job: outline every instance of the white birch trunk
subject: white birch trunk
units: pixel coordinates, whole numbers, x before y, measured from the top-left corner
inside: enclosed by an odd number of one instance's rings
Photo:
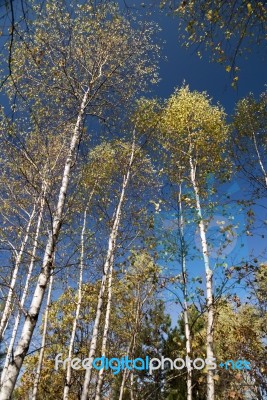
[[[262,161],[258,147],[256,136],[254,130],[252,130],[253,141],[256,152],[260,167],[264,176],[265,182],[266,188],[267,186],[267,174]]]
[[[106,312],[105,319],[104,329],[102,341],[101,356],[105,357],[106,353],[107,342],[109,329],[110,316],[111,312],[112,291],[113,269],[114,256],[113,256],[111,261],[110,266],[108,277],[108,295]],[[100,400],[101,398],[101,392],[103,383],[104,373],[104,368],[103,368],[99,371],[98,378],[95,400]]]
[[[84,259],[84,238],[86,226],[87,210],[87,206],[84,212],[83,225],[81,235],[81,246],[80,265],[80,269],[78,289],[78,298],[75,316],[73,322],[72,331],[70,340],[68,356],[69,360],[72,359],[74,344],[77,325],[79,318],[82,299],[82,287],[83,281]],[[71,361],[69,361],[67,365],[66,377],[65,382],[63,397],[64,400],[68,400],[71,381]]]
[[[68,362],[67,367],[66,377],[63,395],[63,400],[68,400],[71,380],[71,361],[73,353],[74,343],[78,320],[79,320],[81,306],[82,298],[83,271],[84,269],[84,238],[86,226],[87,212],[89,205],[94,194],[97,183],[96,181],[91,192],[88,202],[87,206],[84,212],[83,225],[81,235],[81,247],[80,266],[80,270],[78,288],[78,298],[76,311],[73,323],[72,331],[69,348],[68,357],[70,361]]]
[[[247,113],[247,115],[249,122],[252,134],[253,143],[254,145],[257,156],[261,171],[262,171],[264,177],[266,188],[267,186],[267,173],[264,166],[259,150],[258,144],[257,142],[255,130],[254,131],[253,125],[251,121],[251,117],[249,113]]]
[[[142,308],[150,294],[153,289],[153,285],[141,303],[140,302],[140,287],[138,287],[137,305],[136,310],[135,317],[135,321],[133,333],[129,345],[127,349],[126,356],[129,356],[130,353],[133,360],[135,351],[136,344],[136,340],[141,320]],[[129,370],[125,368],[123,372],[123,377],[120,388],[119,400],[123,400],[123,395],[125,384],[129,376],[130,372]],[[132,377],[131,375],[131,397],[132,395],[133,375]]]
[[[127,174],[123,177],[123,183],[120,198],[117,207],[113,224],[109,239],[108,246],[107,256],[105,261],[103,274],[99,293],[98,298],[97,308],[92,336],[89,353],[89,358],[91,361],[88,365],[86,370],[82,393],[81,400],[88,400],[89,387],[91,379],[92,369],[92,361],[95,355],[98,334],[101,314],[102,314],[102,309],[105,291],[106,289],[106,283],[107,275],[111,267],[113,260],[116,248],[116,242],[120,221],[122,207],[125,195],[125,191],[130,177],[130,173],[133,161],[135,149],[135,133],[134,136],[128,168]]]
[[[136,346],[136,341],[137,333],[139,328],[141,316],[141,311],[142,307],[146,300],[147,296],[146,297],[143,301],[144,302],[140,303],[140,287],[138,284],[138,295],[137,302],[136,321],[136,328],[133,336],[132,349],[131,354],[131,358],[134,359],[134,357]],[[134,372],[133,368],[130,372],[130,392],[131,400],[134,400],[135,396],[134,395]]]
[[[214,357],[213,348],[213,341],[214,319],[213,291],[212,288],[212,271],[209,262],[208,249],[206,237],[206,233],[202,215],[201,205],[200,201],[199,190],[196,180],[195,175],[195,168],[191,156],[190,157],[190,175],[195,195],[196,205],[199,220],[198,225],[199,225],[202,250],[205,268],[206,282],[207,311],[208,317],[207,327],[206,342],[207,347],[206,352],[207,358],[211,359]],[[214,386],[214,371],[210,369],[207,372],[207,400],[214,400],[215,391]]]
[[[0,400],[10,400],[13,391],[23,362],[28,350],[38,317],[52,268],[53,260],[53,256],[57,239],[59,235],[61,227],[63,213],[70,176],[71,166],[73,162],[80,136],[80,132],[89,95],[89,87],[84,95],[79,112],[70,144],[68,155],[66,159],[57,206],[56,213],[53,222],[53,229],[49,236],[46,247],[41,271],[28,313],[22,330],[20,339],[14,353],[14,362],[8,366],[5,381],[0,390]]]
[[[4,334],[5,330],[7,326],[11,311],[12,307],[12,302],[14,290],[17,278],[20,265],[24,251],[28,241],[29,236],[29,232],[35,215],[36,205],[36,201],[35,203],[27,225],[24,238],[20,248],[20,250],[16,258],[14,270],[13,269],[11,281],[9,287],[8,295],[6,300],[0,324],[0,342],[2,341]]]
[[[182,184],[180,184],[179,191],[178,199],[179,215],[179,228],[180,234],[181,256],[182,266],[183,288],[183,296],[184,298],[183,313],[185,329],[186,347],[186,353],[187,357],[191,357],[191,334],[190,330],[188,314],[187,293],[187,281],[186,258],[185,249],[184,226],[184,221],[182,203]],[[187,400],[192,400],[192,368],[189,364],[187,367]]]
[[[41,200],[40,209],[36,229],[33,246],[30,263],[25,283],[25,285],[20,303],[20,308],[17,314],[12,332],[12,334],[7,353],[3,370],[1,376],[1,385],[3,384],[5,376],[10,360],[17,333],[17,332],[21,317],[23,308],[25,303],[28,292],[30,280],[31,278],[35,260],[38,243],[40,228],[43,215],[45,200],[46,189],[44,189],[43,196]]]
[[[186,347],[186,354],[188,358],[190,357],[191,353],[191,339],[189,323],[188,316],[188,306],[186,300],[184,300],[184,321],[185,327]],[[189,365],[187,368],[187,400],[192,400],[192,367]]]
[[[130,372],[130,394],[131,400],[134,400],[135,396],[134,395],[134,374],[132,369]]]
[[[44,355],[46,342],[47,327],[48,323],[49,311],[51,301],[51,297],[53,282],[53,267],[51,270],[51,274],[49,282],[49,287],[48,291],[46,308],[44,318],[44,322],[42,338],[41,348],[39,356],[37,368],[34,381],[33,392],[31,400],[36,400],[38,391],[39,381],[40,383],[41,372],[43,364]]]

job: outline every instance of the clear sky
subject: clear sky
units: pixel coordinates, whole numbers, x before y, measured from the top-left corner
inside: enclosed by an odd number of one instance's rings
[[[163,46],[163,55],[167,56],[168,61],[166,63],[163,59],[160,63],[160,76],[162,80],[155,90],[156,95],[160,97],[166,98],[173,92],[174,88],[181,85],[184,79],[187,82],[192,90],[205,91],[217,101],[221,103],[228,113],[231,113],[237,100],[252,92],[257,96],[264,91],[264,86],[267,82],[267,65],[266,48],[256,48],[248,55],[248,59],[239,60],[240,71],[238,89],[234,90],[231,86],[231,79],[230,74],[226,72],[223,66],[213,62],[209,62],[209,53],[203,53],[203,59],[199,58],[193,47],[188,49],[182,47],[178,40],[178,18],[169,16],[162,12],[155,11],[151,18],[158,22],[162,30],[159,36],[167,42]]]

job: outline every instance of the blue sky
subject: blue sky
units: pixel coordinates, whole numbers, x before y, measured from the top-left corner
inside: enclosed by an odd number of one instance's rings
[[[206,91],[214,98],[215,102],[219,101],[228,113],[231,113],[234,108],[236,102],[241,98],[252,92],[257,96],[264,91],[264,86],[267,82],[267,65],[266,54],[263,48],[256,48],[249,54],[247,60],[244,59],[239,61],[240,70],[238,90],[234,90],[231,86],[231,79],[230,74],[225,71],[224,67],[215,63],[209,61],[209,52],[203,53],[203,59],[199,58],[193,47],[188,49],[182,47],[178,40],[178,18],[169,16],[163,13],[155,11],[152,16],[159,24],[162,30],[159,36],[167,42],[163,46],[162,54],[167,57],[168,61],[166,63],[163,59],[160,63],[160,73],[161,81],[155,90],[155,94],[160,97],[166,98],[172,93],[175,87],[180,86],[184,80],[189,84],[191,90]]]

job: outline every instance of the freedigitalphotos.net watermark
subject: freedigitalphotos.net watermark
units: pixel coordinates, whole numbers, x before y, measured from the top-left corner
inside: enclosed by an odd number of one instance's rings
[[[215,358],[206,358],[205,360],[201,358],[197,358],[193,360],[189,357],[172,359],[163,357],[159,358],[150,358],[150,357],[130,359],[126,356],[119,358],[115,357],[111,358],[103,357],[105,356],[94,358],[84,358],[82,361],[79,357],[62,359],[62,353],[59,353],[55,358],[55,370],[58,370],[60,366],[65,370],[69,362],[71,364],[71,368],[75,370],[88,369],[93,368],[97,370],[105,369],[106,370],[110,369],[115,376],[125,369],[132,370],[147,370],[151,375],[155,370],[162,369],[180,370],[186,367],[189,371],[194,369],[201,370],[205,368],[208,370],[215,370],[217,366]],[[219,367],[227,369],[233,369],[240,370],[245,369],[250,370],[250,363],[245,360],[239,360],[235,361],[231,360],[219,363]]]

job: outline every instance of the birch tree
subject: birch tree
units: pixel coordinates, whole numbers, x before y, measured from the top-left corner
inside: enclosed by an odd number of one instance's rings
[[[42,196],[41,191],[34,190],[20,174],[20,169],[24,169],[25,163],[18,150],[11,143],[14,136],[15,127],[1,114],[0,128],[1,136],[1,144],[4,154],[0,161],[2,171],[0,200],[1,204],[0,208],[1,222],[1,243],[10,248],[14,255],[14,266],[11,266],[12,270],[12,274],[8,274],[2,275],[2,279],[6,281],[7,291],[3,312],[1,316],[0,331],[0,340],[2,340],[13,308],[17,303],[16,299],[17,295],[18,283],[21,279],[22,271],[24,272],[24,264],[27,257],[27,252],[32,243],[32,236],[39,207]],[[5,260],[8,261],[12,263],[12,260]]]
[[[34,217],[36,216],[36,204],[34,204],[33,210],[29,216],[28,225],[27,223],[25,236],[23,238],[19,252],[15,251],[16,253],[16,259],[14,269],[12,273],[12,276],[7,297],[1,319],[0,328],[0,341],[2,341],[5,330],[7,326],[11,311],[15,285],[16,283],[20,265],[23,254],[29,238],[29,232],[32,226]]]
[[[10,296],[11,288],[13,298],[12,307],[17,314],[15,318],[10,340],[1,377],[1,384],[5,383],[5,375],[12,356],[18,330],[22,315],[25,314],[25,306],[34,276],[34,268],[37,264],[37,260],[42,246],[42,241],[46,239],[45,225],[47,221],[47,212],[53,204],[53,187],[58,178],[57,175],[61,168],[60,164],[66,152],[66,146],[64,146],[64,140],[59,135],[53,142],[53,146],[48,150],[47,145],[51,139],[51,136],[44,137],[44,132],[40,132],[37,127],[33,132],[27,133],[24,145],[17,145],[14,140],[18,133],[18,129],[15,125],[11,126],[7,122],[3,146],[6,150],[4,168],[8,172],[10,179],[8,184],[10,196],[7,196],[4,189],[3,199],[7,203],[12,213],[8,219],[9,225],[13,225],[16,221],[16,214],[23,212],[25,206],[34,208],[34,217],[38,215],[37,221],[33,220],[26,228],[26,232],[22,232],[19,236],[24,236],[19,255],[16,262],[14,272],[12,275],[12,283],[6,303],[6,308],[11,305]],[[18,293],[20,289],[18,285],[23,282],[24,286],[21,298]],[[23,202],[18,201],[17,196],[22,196]],[[25,272],[25,263],[29,263],[28,269]],[[25,280],[23,275],[27,272]],[[5,212],[2,218],[6,218]],[[43,155],[46,155],[45,160]],[[20,192],[17,191],[21,188]],[[10,227],[6,230],[9,231]]]
[[[77,305],[75,315],[73,321],[70,341],[68,355],[68,357],[71,361],[73,353],[75,337],[77,328],[77,324],[79,323],[80,313],[82,302],[83,293],[82,290],[83,282],[83,278],[85,263],[85,241],[87,218],[87,211],[90,206],[91,201],[94,195],[101,180],[99,175],[97,175],[93,184],[89,197],[88,202],[85,207],[83,218],[82,231],[81,230],[80,257],[79,279],[78,284],[78,294]],[[69,397],[69,391],[71,383],[71,362],[69,361],[67,365],[67,369],[63,396],[64,400],[67,400]],[[91,176],[94,168],[90,169]],[[88,187],[88,179],[86,180],[87,184],[84,186]],[[101,173],[102,179],[105,174]]]
[[[1,162],[3,173],[1,177],[1,209],[0,213],[2,229],[1,242],[6,244],[14,252],[14,264],[12,276],[9,271],[2,275],[3,280],[9,288],[6,298],[4,311],[1,317],[2,321],[1,332],[3,328],[5,319],[9,318],[11,307],[15,312],[18,310],[9,345],[9,349],[13,347],[14,341],[28,291],[34,264],[36,263],[36,253],[40,246],[42,236],[44,240],[44,230],[40,235],[41,222],[47,221],[47,208],[53,207],[53,187],[56,181],[60,166],[66,146],[60,136],[53,140],[49,134],[45,136],[45,132],[39,130],[35,123],[33,131],[29,132],[21,131],[20,126],[20,121],[14,122],[3,115],[1,122],[1,143],[4,153]],[[25,284],[21,300],[19,298],[19,284]],[[49,142],[53,144],[50,149],[46,148]],[[49,206],[44,210],[46,201]],[[7,263],[13,261],[6,258]],[[29,267],[24,266],[29,262]]]
[[[9,399],[13,390],[24,359],[27,353],[36,324],[52,268],[52,260],[62,225],[66,200],[72,169],[77,158],[78,145],[82,139],[83,127],[86,115],[94,115],[103,116],[111,102],[115,103],[123,97],[125,100],[132,95],[134,91],[142,86],[147,75],[153,73],[154,68],[149,67],[147,54],[154,49],[150,41],[152,27],[134,30],[129,22],[120,17],[116,7],[104,4],[92,9],[91,5],[76,5],[74,12],[70,13],[64,4],[51,2],[38,14],[33,29],[28,38],[18,45],[13,54],[13,62],[16,84],[14,89],[11,82],[9,92],[11,96],[15,89],[21,96],[21,108],[26,110],[30,103],[40,124],[48,124],[51,130],[71,119],[70,127],[68,152],[63,164],[62,180],[58,190],[58,200],[52,215],[51,230],[47,241],[41,270],[18,344],[14,352],[14,361],[9,364],[6,374],[6,380],[1,389],[0,399]]]
[[[132,255],[126,262],[127,273],[122,278],[119,269],[114,271],[113,282],[113,295],[111,311],[109,345],[107,351],[107,358],[115,354],[119,357],[125,356],[128,346],[135,335],[135,357],[142,356],[142,344],[146,343],[149,347],[149,356],[156,356],[156,352],[152,354],[150,348],[158,346],[158,331],[159,325],[154,321],[158,318],[163,324],[167,317],[164,312],[163,303],[157,300],[157,292],[154,291],[160,271],[159,267],[146,251],[133,250]],[[38,392],[39,397],[45,396],[50,400],[56,397],[61,398],[64,390],[64,381],[66,374],[66,369],[60,364],[56,372],[55,367],[55,357],[59,352],[63,353],[62,359],[67,358],[69,349],[69,327],[75,314],[77,305],[75,304],[78,298],[78,291],[71,288],[51,304],[48,324],[47,337],[43,366]],[[101,282],[97,281],[93,284],[83,283],[83,294],[80,312],[80,318],[76,332],[74,357],[87,358],[88,354],[86,343],[92,332],[92,321],[97,300],[97,295]],[[32,388],[34,376],[34,372],[38,362],[38,356],[34,353],[29,355],[28,354],[20,384],[14,393],[14,397],[27,398],[32,396]],[[118,391],[121,385],[122,373],[115,376],[110,370],[105,372],[104,380],[105,384],[102,391],[102,396],[118,398]],[[143,371],[136,371],[133,389],[137,398],[148,395],[152,392],[153,384],[148,385],[146,381],[149,375]],[[77,370],[72,369],[72,380],[69,395],[70,399],[79,398],[81,394],[81,387],[84,375],[84,369]],[[138,287],[140,294],[139,305],[144,300],[138,322],[138,332],[135,325],[137,300],[135,296],[138,292]],[[127,379],[124,394],[124,398],[128,399],[129,381]],[[97,349],[97,353],[101,353],[101,342]],[[102,319],[101,332],[105,326]],[[140,380],[141,384],[137,387],[136,382]],[[148,264],[142,264],[145,260]],[[138,259],[140,263],[137,267]],[[133,268],[134,263],[137,268]]]
[[[179,223],[180,248],[181,257],[182,273],[182,277],[183,299],[184,299],[183,304],[183,313],[185,330],[186,344],[186,354],[189,359],[191,352],[191,335],[189,322],[188,305],[188,301],[187,299],[188,295],[187,286],[188,276],[186,264],[186,246],[184,228],[185,230],[184,216],[182,198],[182,183],[180,183],[179,188],[178,196],[179,218],[178,225]],[[190,364],[187,368],[187,400],[192,400],[192,370]]]
[[[175,92],[166,103],[160,128],[164,137],[169,140],[164,145],[169,149],[172,162],[177,163],[183,167],[183,175],[193,190],[195,198],[195,206],[198,220],[205,271],[206,279],[207,317],[207,323],[206,342],[207,350],[206,355],[210,360],[214,358],[213,342],[214,322],[214,307],[212,277],[213,273],[210,263],[208,246],[205,223],[201,203],[201,199],[205,194],[205,181],[209,173],[223,172],[227,166],[224,155],[228,132],[225,120],[225,115],[221,107],[212,105],[210,99],[206,93],[190,92],[188,87],[185,86]],[[209,369],[207,373],[207,400],[213,400],[215,395],[214,389],[213,370]]]
[[[143,321],[147,316],[148,309],[153,300],[156,295],[157,284],[160,273],[160,268],[155,263],[153,259],[147,251],[135,251],[133,250],[129,260],[130,265],[124,278],[121,283],[121,285],[126,285],[127,295],[129,298],[129,304],[132,308],[131,313],[132,317],[131,318],[129,337],[129,342],[127,346],[125,355],[134,360],[139,346],[142,340],[141,334]],[[131,399],[135,398],[134,381],[134,373],[125,368],[123,371],[119,392],[119,400],[125,399],[125,389],[130,376],[129,390]]]
[[[82,228],[81,237],[81,246],[80,265],[80,269],[78,287],[78,295],[77,306],[75,316],[73,322],[69,347],[68,358],[72,359],[74,343],[77,326],[78,321],[79,321],[82,296],[83,273],[84,267],[84,239],[86,226],[87,212],[87,207],[84,212],[83,224]],[[68,362],[65,382],[63,398],[66,400],[70,397],[68,395],[69,393],[70,384],[71,378],[71,364],[72,363]]]
[[[42,335],[41,347],[38,362],[37,369],[35,373],[35,377],[34,381],[32,397],[33,400],[36,400],[37,396],[39,383],[40,381],[40,377],[43,365],[44,356],[45,348],[46,343],[47,329],[49,314],[49,309],[51,304],[51,300],[53,284],[53,268],[51,271],[51,275],[49,281],[49,286],[48,290],[46,306],[44,316],[43,334]],[[54,258],[53,263],[55,263],[55,255]]]
[[[50,399],[55,398],[63,398],[64,389],[67,369],[63,369],[61,365],[55,371],[55,358],[58,353],[63,353],[62,358],[68,358],[70,339],[70,332],[76,313],[78,297],[78,291],[74,288],[69,288],[51,303],[48,320],[46,342],[43,364],[38,389],[38,397],[46,396]],[[99,282],[83,284],[82,289],[82,301],[80,311],[80,318],[78,322],[76,330],[74,351],[75,357],[87,357],[87,338],[91,331],[91,327],[90,323],[94,317],[93,310],[96,304]],[[33,384],[38,363],[39,357],[37,352],[28,355],[25,361],[25,372],[23,372],[20,383],[14,392],[14,397],[31,398],[33,389]],[[69,398],[79,397],[83,378],[83,370],[72,370]],[[43,330],[45,316],[42,314],[42,320],[41,333]],[[88,246],[86,246],[84,251],[88,252]]]
[[[140,148],[136,142],[136,135],[134,130],[131,146],[127,143],[123,144],[121,150],[123,157],[120,163],[120,168],[124,171],[122,181],[121,189],[118,198],[118,202],[114,210],[111,229],[108,241],[108,249],[104,264],[101,286],[98,297],[98,302],[89,353],[89,359],[93,359],[95,355],[99,330],[100,319],[102,313],[103,301],[106,290],[106,282],[108,278],[108,299],[103,339],[102,342],[102,350],[105,356],[111,308],[112,290],[112,279],[114,258],[116,253],[117,243],[117,238],[119,231],[121,221],[122,209],[125,201],[126,191],[128,187],[132,173],[132,168],[136,181],[138,178],[138,174],[143,175],[145,170],[148,176],[151,169],[153,168],[149,168],[149,160],[146,160],[142,153]],[[83,388],[82,399],[87,400],[92,371],[92,365],[86,371]],[[96,397],[99,398],[102,384],[102,375],[100,374]]]
[[[1,377],[1,384],[4,382],[6,370],[9,364],[15,341],[20,321],[25,302],[27,297],[34,266],[36,257],[37,250],[40,231],[41,223],[44,211],[45,195],[46,190],[45,187],[43,192],[40,204],[40,208],[35,233],[33,247],[31,255],[31,259],[28,271],[22,296],[20,302],[20,308],[17,312],[17,316],[16,316],[8,349],[6,356],[4,367]]]
[[[168,156],[160,149],[163,161],[160,166],[164,166],[161,170],[166,182],[167,189],[166,194],[162,194],[161,199],[161,208],[167,209],[168,215],[166,220],[166,213],[158,217],[157,225],[160,232],[160,243],[162,243],[162,257],[166,263],[170,263],[175,269],[168,273],[169,276],[164,285],[169,292],[178,300],[174,302],[181,307],[184,325],[186,356],[192,359],[191,336],[191,330],[189,314],[190,305],[189,304],[189,295],[192,294],[192,290],[188,289],[189,283],[188,265],[192,259],[192,252],[190,255],[190,236],[185,233],[190,230],[191,225],[187,222],[190,220],[189,214],[193,220],[192,212],[185,200],[187,197],[186,192],[187,188],[182,178],[181,169],[179,165],[169,164]],[[187,399],[192,400],[192,392],[193,384],[192,367],[188,364],[186,365],[187,371]]]

